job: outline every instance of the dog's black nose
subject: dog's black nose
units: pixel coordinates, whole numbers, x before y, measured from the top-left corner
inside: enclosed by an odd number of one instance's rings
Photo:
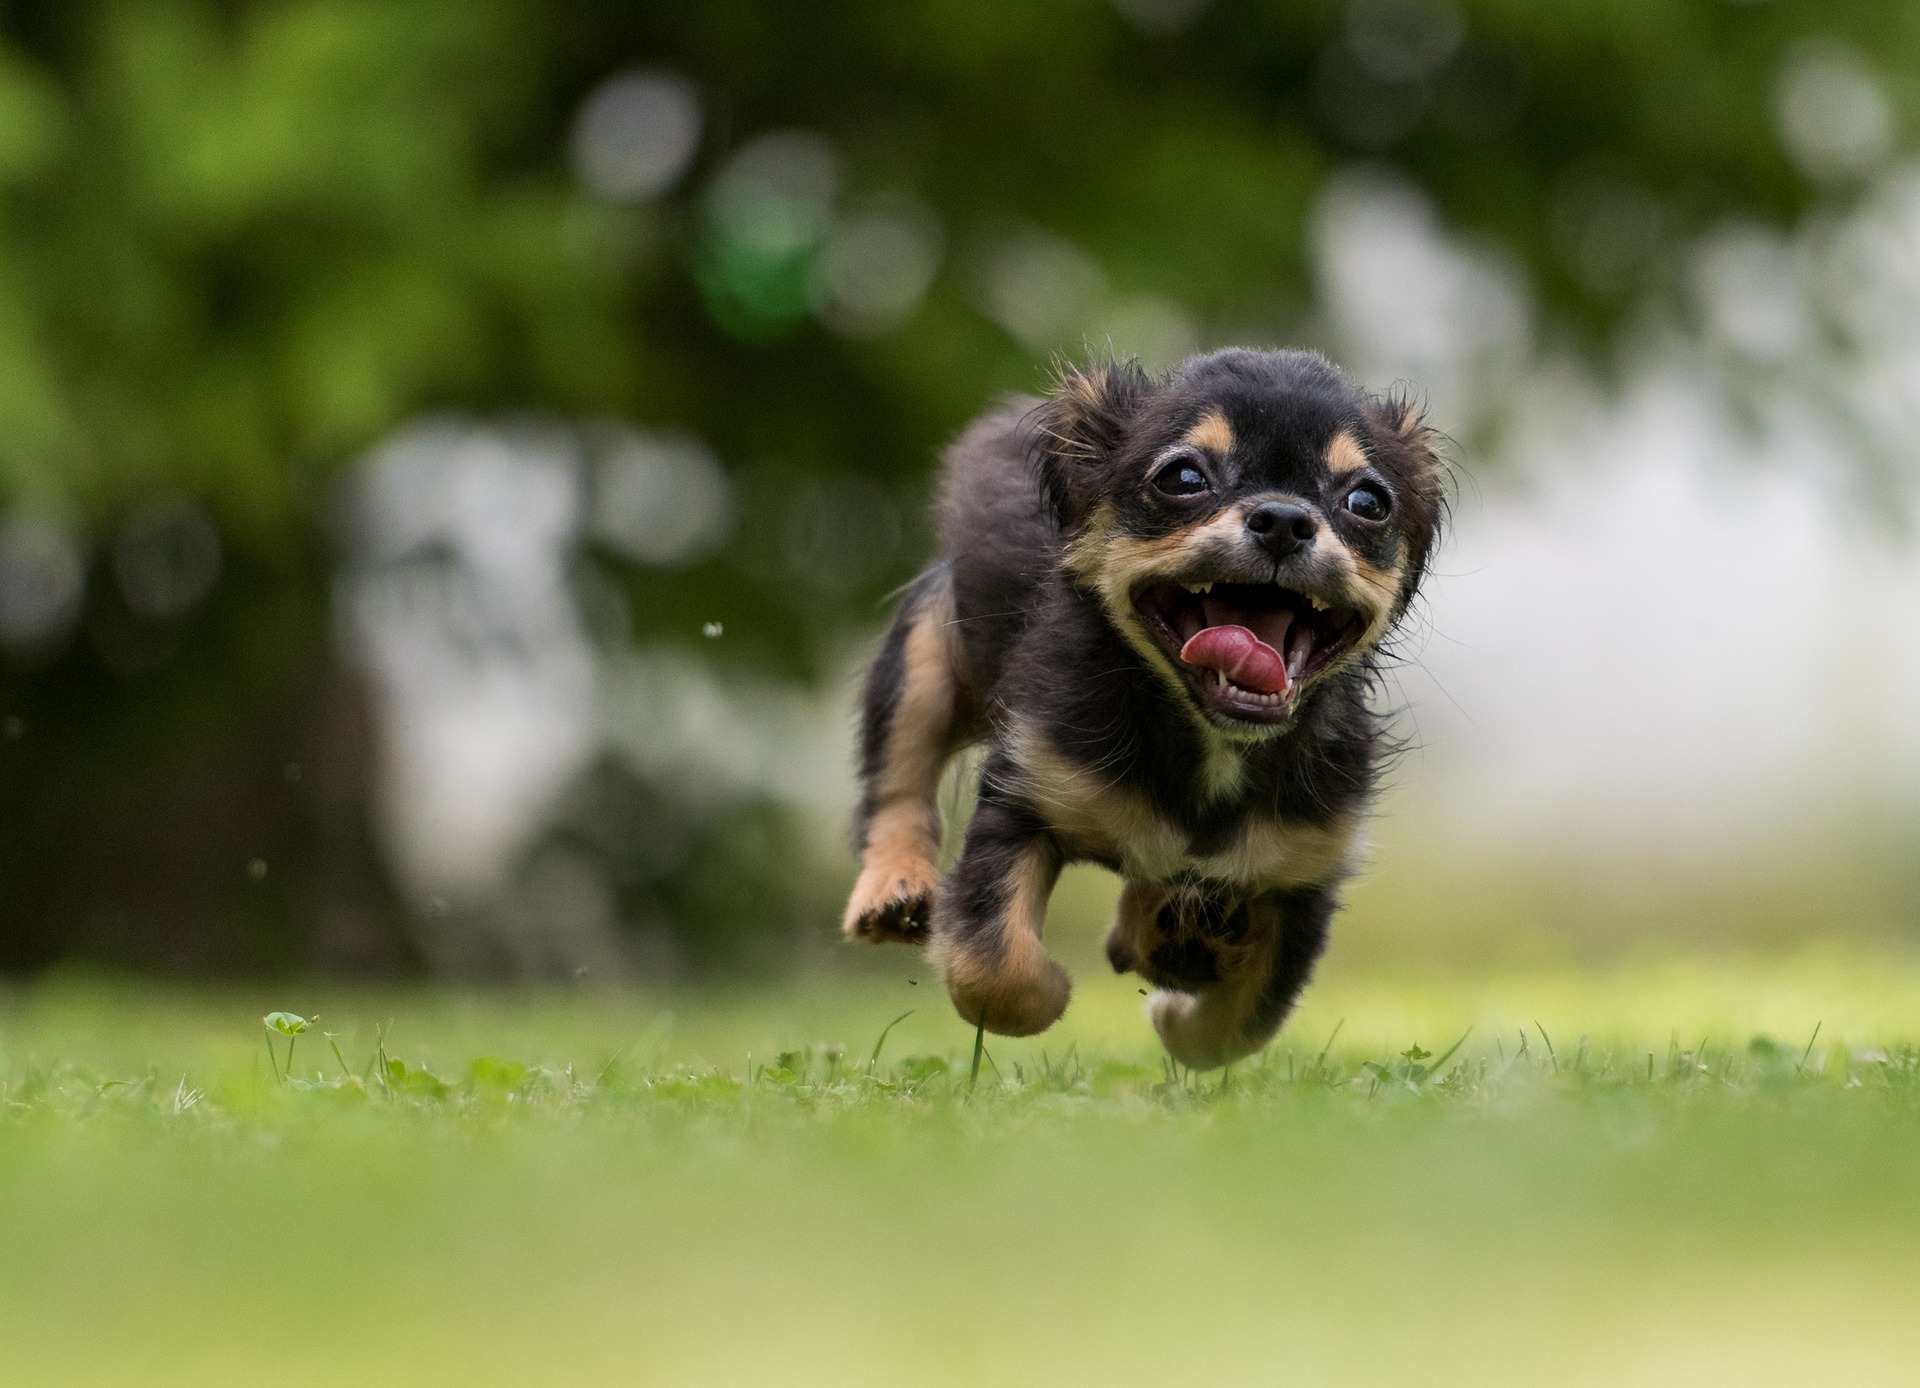
[[[1310,512],[1300,505],[1280,502],[1267,502],[1256,507],[1246,516],[1245,525],[1257,544],[1275,560],[1285,559],[1300,551],[1313,541],[1318,529],[1318,522]]]

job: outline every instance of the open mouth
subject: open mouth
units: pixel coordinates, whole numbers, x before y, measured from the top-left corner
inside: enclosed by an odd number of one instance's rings
[[[1204,703],[1233,719],[1254,722],[1280,722],[1290,716],[1298,689],[1354,645],[1365,627],[1360,613],[1276,584],[1166,582],[1153,585],[1138,596],[1136,607],[1188,676]]]

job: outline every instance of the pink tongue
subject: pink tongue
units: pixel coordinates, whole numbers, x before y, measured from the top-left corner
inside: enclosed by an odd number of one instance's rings
[[[1264,694],[1282,693],[1289,687],[1289,681],[1283,657],[1246,627],[1237,625],[1218,625],[1204,628],[1187,641],[1180,652],[1181,661],[1191,665],[1219,671],[1235,684],[1245,689]]]

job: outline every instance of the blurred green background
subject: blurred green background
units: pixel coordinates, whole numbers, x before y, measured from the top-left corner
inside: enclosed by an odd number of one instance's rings
[[[1432,678],[1392,682],[1411,738],[1343,948],[1445,963],[1503,953],[1601,955],[1665,940],[1764,950],[1837,933],[1909,941],[1920,924],[1914,845],[1918,565],[1908,539],[1920,378],[1920,186],[1905,154],[1920,106],[1920,9],[1881,0],[1592,0],[1550,6],[1483,0],[535,4],[528,0],[69,0],[0,9],[0,970],[676,982],[824,958],[850,865],[843,846],[850,683],[888,597],[926,554],[925,506],[934,452],[997,392],[1038,389],[1054,353],[1115,350],[1158,366],[1223,342],[1319,344],[1376,387],[1410,379],[1454,441],[1457,532],[1406,651]],[[1075,878],[1062,916],[1097,930],[1109,887]]]

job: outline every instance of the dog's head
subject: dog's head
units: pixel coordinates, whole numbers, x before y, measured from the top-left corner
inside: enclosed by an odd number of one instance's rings
[[[1408,607],[1434,544],[1443,504],[1442,478],[1426,426],[1407,402],[1369,396],[1323,358],[1311,353],[1233,350],[1192,358],[1163,379],[1153,380],[1131,364],[1068,369],[1038,419],[1042,486],[1063,530],[1065,566],[1076,585],[1094,594],[1117,629],[1207,724],[1235,738],[1254,738],[1285,731],[1314,690],[1373,651]]]

